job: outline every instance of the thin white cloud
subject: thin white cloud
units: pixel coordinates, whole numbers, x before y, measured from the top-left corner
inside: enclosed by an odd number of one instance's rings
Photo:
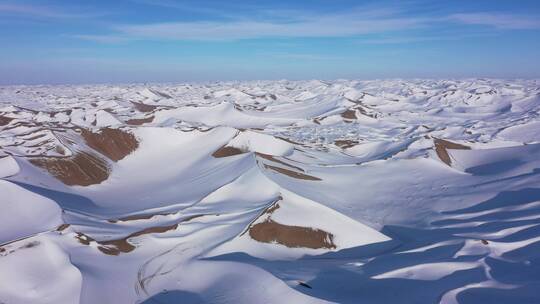
[[[285,52],[283,53],[261,53],[260,55],[268,57],[276,58],[281,59],[290,59],[304,61],[324,61],[333,60],[331,61],[339,60],[343,60],[343,57],[337,56],[333,56],[317,54],[305,53],[293,53]]]
[[[481,12],[479,13],[463,13],[450,15],[447,20],[449,20],[465,24],[474,25],[482,25],[494,27],[500,29],[540,29],[540,18],[538,17],[527,16],[511,14]]]
[[[235,40],[261,38],[314,37],[344,37],[374,33],[405,30],[422,26],[426,20],[419,18],[407,18],[384,14],[378,10],[377,12],[369,12],[341,14],[294,16],[290,15],[282,16],[280,20],[257,21],[249,20],[178,22],[161,23],[138,25],[126,25],[116,27],[118,33],[135,38],[144,39],[196,40]]]
[[[101,43],[108,43],[112,44],[121,43],[127,42],[131,40],[131,38],[114,35],[70,35],[70,37],[78,39],[96,42]]]
[[[22,16],[42,18],[61,19],[68,19],[87,18],[101,16],[101,14],[80,13],[72,12],[68,12],[63,10],[50,7],[41,6],[35,5],[30,5],[7,3],[0,3],[0,16],[15,16],[19,17]]]
[[[453,33],[442,33],[438,35],[427,35],[405,36],[400,35],[395,37],[389,37],[369,38],[363,39],[356,41],[360,44],[371,44],[375,45],[392,44],[403,44],[418,43],[438,41],[450,41],[468,39],[473,38],[492,37],[498,34],[495,33],[485,31],[487,32],[483,32]]]
[[[150,6],[160,7],[170,9],[176,9],[182,11],[201,13],[210,14],[220,16],[224,15],[228,15],[223,12],[223,10],[215,9],[206,7],[202,5],[189,5],[188,3],[168,0],[129,0],[132,2],[138,4],[142,4]]]
[[[480,12],[436,16],[432,14],[414,15],[405,7],[396,6],[390,7],[373,5],[353,8],[346,12],[325,13],[310,11],[257,9],[240,12],[236,16],[228,15],[224,18],[216,20],[179,21],[141,24],[123,24],[112,26],[110,32],[104,35],[79,35],[78,38],[103,43],[114,43],[132,40],[168,40],[229,41],[271,38],[309,38],[358,37],[373,34],[384,34],[389,38],[367,40],[363,43],[380,44],[407,43],[431,40],[445,40],[449,37],[438,37],[437,32],[429,37],[414,35],[413,29],[435,29],[443,25],[459,24],[470,25],[483,25],[498,29],[540,29],[540,19],[509,14]],[[153,5],[165,6],[179,4],[166,0],[160,0]],[[131,0],[140,3],[146,3],[150,0]],[[184,8],[183,4],[178,6]]]

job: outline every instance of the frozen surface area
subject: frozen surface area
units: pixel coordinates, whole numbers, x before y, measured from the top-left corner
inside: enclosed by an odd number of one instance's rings
[[[540,82],[536,80],[469,80],[289,81],[225,82],[195,84],[59,86],[0,86],[0,303],[435,303],[540,303]]]

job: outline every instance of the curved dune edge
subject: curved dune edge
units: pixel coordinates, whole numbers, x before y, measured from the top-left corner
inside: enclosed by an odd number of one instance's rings
[[[333,242],[333,235],[323,230],[306,227],[294,226],[280,224],[272,220],[271,217],[272,213],[280,207],[277,201],[260,216],[266,218],[264,221],[251,225],[248,229],[250,237],[257,241],[265,243],[277,243],[291,248],[334,249],[337,247]]]
[[[35,158],[29,159],[29,162],[36,166],[45,170],[54,177],[66,185],[73,186],[73,185],[86,186],[98,184],[108,179],[110,172],[110,168],[106,160],[99,156],[85,152],[77,152],[74,156],[63,158]]]
[[[452,142],[447,140],[436,138],[434,138],[435,151],[440,159],[442,161],[449,166],[453,165],[452,164],[452,160],[447,150],[449,149],[456,150],[468,150],[472,149],[468,146]]]
[[[110,162],[118,162],[128,155],[134,152],[140,144],[133,134],[120,129],[107,128],[103,128],[95,132],[87,129],[82,129],[80,136],[89,149],[73,145],[74,155],[67,157],[33,157],[28,159],[30,163],[44,170],[66,185],[73,186],[86,186],[98,184],[108,179],[112,168]]]

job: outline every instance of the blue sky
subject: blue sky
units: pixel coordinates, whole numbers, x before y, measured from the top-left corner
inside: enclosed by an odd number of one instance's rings
[[[423,0],[379,1],[320,0],[226,1],[143,0],[89,1],[0,0],[0,84],[169,82],[268,79],[330,79],[343,78],[366,79],[393,78],[457,78],[480,77],[507,78],[540,78],[540,0],[483,0],[427,1]]]

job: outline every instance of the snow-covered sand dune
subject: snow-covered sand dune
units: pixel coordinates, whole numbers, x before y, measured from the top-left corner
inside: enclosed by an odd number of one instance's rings
[[[540,81],[467,80],[309,81],[271,81],[165,85],[23,86],[0,87],[0,293],[0,303],[482,303],[540,303]]]

